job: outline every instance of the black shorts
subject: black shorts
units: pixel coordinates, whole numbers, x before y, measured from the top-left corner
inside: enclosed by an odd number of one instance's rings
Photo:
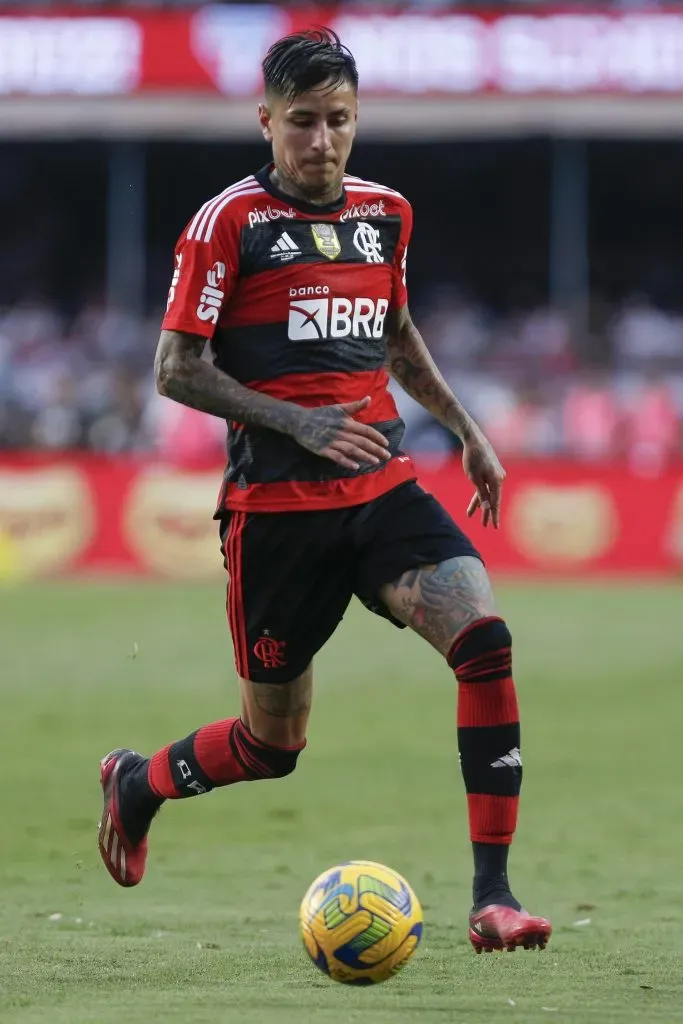
[[[444,508],[415,482],[406,482],[367,504],[326,511],[272,513],[225,512],[220,521],[222,548],[229,575],[227,613],[234,644],[237,672],[241,677],[257,682],[285,683],[299,676],[337,628],[354,593],[369,609],[400,626],[377,596],[381,585],[396,580],[408,570],[458,556],[481,557]]]

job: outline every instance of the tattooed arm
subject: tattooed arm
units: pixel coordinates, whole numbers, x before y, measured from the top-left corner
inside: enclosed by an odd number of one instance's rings
[[[484,527],[491,521],[494,528],[498,528],[502,483],[505,473],[492,447],[479,427],[455,396],[435,364],[420,333],[413,323],[407,305],[389,314],[387,320],[387,370],[406,392],[436,418],[441,424],[459,437],[463,444],[463,469],[477,489],[468,507],[467,515],[472,516],[478,507],[482,507]]]
[[[420,333],[413,323],[407,305],[400,309],[391,311],[387,318],[387,370],[405,391],[428,411],[445,427],[460,437],[463,442],[467,440],[477,426],[455,396],[434,362]]]
[[[155,377],[159,393],[180,403],[215,416],[243,424],[271,429],[290,436],[304,448],[349,469],[358,470],[360,461],[376,463],[389,457],[386,439],[369,425],[358,423],[352,416],[367,407],[370,398],[342,405],[306,408],[295,403],[279,400],[248,388],[201,358],[206,342],[202,336],[181,332],[164,330],[161,334],[155,358]]]

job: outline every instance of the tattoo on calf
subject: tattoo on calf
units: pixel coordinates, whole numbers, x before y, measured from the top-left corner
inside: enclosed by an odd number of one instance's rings
[[[259,709],[275,717],[285,718],[298,716],[308,712],[311,706],[312,692],[311,682],[309,678],[295,680],[291,683],[275,684],[252,682],[254,698]]]
[[[383,599],[395,616],[422,636],[445,656],[455,639],[462,631],[480,618],[496,614],[494,599],[489,579],[483,564],[474,556],[463,556],[449,559],[437,565],[410,570],[394,583],[381,589]]]

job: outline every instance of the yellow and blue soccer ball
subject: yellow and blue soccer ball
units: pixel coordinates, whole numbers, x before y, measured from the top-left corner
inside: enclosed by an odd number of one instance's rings
[[[368,861],[350,861],[327,870],[313,882],[303,899],[300,910],[300,930],[304,945],[312,961],[333,980],[346,984],[367,985],[385,981],[403,968],[415,951],[421,939],[423,927],[423,914],[419,901],[407,881],[399,874],[386,866]]]

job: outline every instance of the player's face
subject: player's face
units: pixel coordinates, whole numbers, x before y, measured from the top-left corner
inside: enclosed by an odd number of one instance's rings
[[[267,107],[259,107],[259,117],[265,138],[272,143],[274,161],[286,185],[287,180],[305,194],[313,196],[326,195],[340,186],[355,134],[358,105],[356,94],[350,86],[343,85],[333,89],[323,86],[302,94],[292,101],[276,98]]]

